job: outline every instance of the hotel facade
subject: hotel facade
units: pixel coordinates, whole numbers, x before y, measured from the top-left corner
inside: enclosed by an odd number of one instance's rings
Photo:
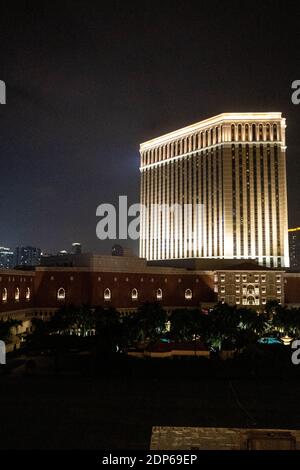
[[[286,167],[285,120],[279,112],[266,113],[227,113],[205,120],[146,142],[140,145],[141,165],[141,220],[140,257],[150,260],[161,260],[193,258],[256,260],[262,266],[273,268],[289,267]]]

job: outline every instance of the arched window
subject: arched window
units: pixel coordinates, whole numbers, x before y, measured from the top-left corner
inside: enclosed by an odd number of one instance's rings
[[[269,141],[270,139],[270,126],[268,123],[266,126],[266,140]]]
[[[231,140],[234,141],[235,141],[235,127],[233,123],[231,126]]]
[[[273,140],[277,140],[278,136],[277,138],[277,126],[275,123],[273,126]]]
[[[132,288],[131,295],[132,300],[138,300],[138,292],[136,288],[134,288],[133,290]]]
[[[263,139],[263,128],[262,124],[259,124],[259,140],[262,141]]]
[[[247,288],[247,295],[253,295],[255,294],[255,290],[253,285],[248,285]]]
[[[111,292],[109,288],[106,288],[104,292],[104,300],[106,301],[110,301],[111,299]]]
[[[249,141],[249,126],[247,123],[245,126],[245,140],[248,141]]]
[[[57,292],[57,300],[65,300],[66,294],[65,289],[63,288],[59,288]]]
[[[20,291],[18,287],[15,289],[15,301],[18,302],[19,302],[20,298]]]
[[[3,288],[2,293],[2,302],[7,302],[8,296],[7,289],[5,288]]]
[[[254,124],[252,124],[252,141],[256,141],[256,125]]]
[[[191,300],[192,298],[192,290],[190,289],[186,289],[185,292],[185,299],[187,300]]]
[[[27,301],[29,301],[31,296],[30,288],[28,287],[26,288],[26,292],[25,296]]]
[[[242,127],[240,123],[238,126],[238,140],[241,141],[242,139]]]
[[[156,296],[157,300],[161,300],[162,298],[162,294],[163,296],[162,291],[162,289],[160,288],[158,288],[156,292]]]

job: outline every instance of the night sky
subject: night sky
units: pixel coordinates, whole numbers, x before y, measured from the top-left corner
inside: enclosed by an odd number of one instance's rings
[[[7,84],[7,104],[0,106],[0,156],[1,160],[0,245],[12,247],[29,243],[51,252],[69,248],[73,241],[82,241],[85,251],[108,252],[114,241],[102,242],[96,238],[96,207],[103,202],[115,203],[119,195],[127,194],[130,202],[139,202],[139,143],[161,134],[223,112],[281,111],[287,119],[287,151],[289,219],[289,226],[300,225],[300,131],[300,105],[296,106],[291,103],[291,82],[300,78],[299,2],[241,2],[139,1],[80,2],[63,0],[59,2],[42,2],[36,8],[32,2],[0,2],[0,78]],[[126,243],[137,251],[137,242]]]

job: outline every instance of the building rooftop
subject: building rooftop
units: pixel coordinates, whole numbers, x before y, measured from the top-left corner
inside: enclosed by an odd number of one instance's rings
[[[162,135],[162,136],[157,137],[140,144],[140,151],[143,151],[154,146],[160,145],[173,139],[181,138],[182,137],[193,132],[203,129],[221,122],[228,121],[238,120],[239,121],[246,121],[275,120],[285,120],[282,116],[282,112],[249,112],[245,113],[223,113],[198,122],[179,129]]]

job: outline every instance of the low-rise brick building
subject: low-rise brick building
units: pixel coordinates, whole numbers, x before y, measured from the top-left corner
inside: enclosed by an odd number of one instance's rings
[[[0,270],[0,319],[15,318],[29,320],[34,316],[45,318],[51,315],[64,304],[78,305],[87,304],[93,307],[100,306],[112,306],[124,313],[136,310],[144,301],[159,301],[168,312],[178,308],[209,308],[218,302],[225,302],[231,305],[250,306],[261,311],[268,300],[275,300],[289,306],[300,306],[300,274],[262,268],[248,263],[227,268],[199,270],[199,264],[192,269],[186,267],[156,266],[149,264],[144,260],[136,257],[125,257],[90,255],[85,254],[63,259],[59,257],[47,266],[40,266],[32,270]]]

